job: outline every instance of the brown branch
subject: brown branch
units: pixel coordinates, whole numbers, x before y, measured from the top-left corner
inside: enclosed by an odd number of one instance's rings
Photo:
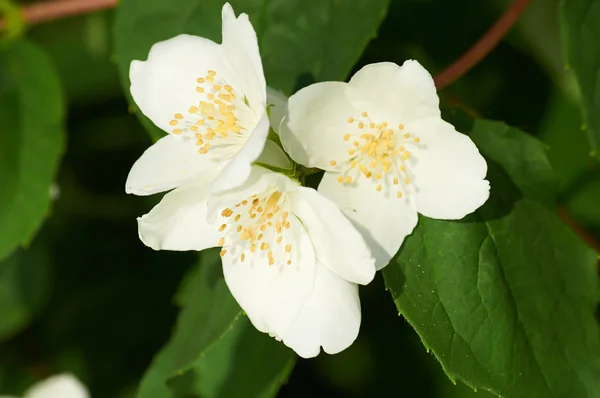
[[[575,222],[567,211],[563,207],[559,207],[558,212],[560,219],[566,224],[584,241],[597,252],[600,253],[600,243],[590,234],[586,230],[580,226]],[[600,261],[599,264],[600,267]]]
[[[530,0],[515,0],[512,4],[490,29],[465,53],[457,60],[447,68],[434,77],[435,84],[439,90],[449,85],[466,73],[483,59],[486,55],[490,53],[507,33],[524,11]]]
[[[51,0],[37,3],[23,7],[21,11],[23,20],[29,25],[41,22],[54,20],[66,17],[90,12],[115,7],[117,4],[117,0]],[[0,31],[7,27],[4,20],[0,20]]]

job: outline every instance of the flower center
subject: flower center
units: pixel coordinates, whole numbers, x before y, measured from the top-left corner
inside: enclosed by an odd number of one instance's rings
[[[233,144],[243,137],[248,128],[240,123],[240,119],[249,120],[246,116],[250,110],[244,96],[239,94],[236,90],[223,79],[218,78],[215,71],[209,70],[206,76],[197,78],[196,90],[203,99],[189,107],[186,113],[176,113],[169,123],[173,128],[172,133],[176,135],[183,135],[195,139],[199,154],[206,154],[213,147]]]
[[[389,126],[387,121],[376,123],[369,118],[367,112],[362,112],[360,118],[349,117],[347,121],[356,128],[359,132],[348,133],[342,138],[350,144],[348,151],[350,158],[348,166],[336,180],[341,184],[352,184],[354,180],[362,177],[377,182],[376,191],[380,192],[384,189],[396,191],[396,198],[403,198],[403,189],[407,188],[411,181],[407,164],[411,154],[407,147],[419,145],[420,141],[419,137],[404,131],[405,125],[399,124],[396,128]],[[335,166],[338,162],[331,160],[330,165]]]
[[[292,263],[291,258],[292,249],[290,228],[293,222],[287,209],[288,205],[284,194],[277,190],[271,190],[254,196],[237,203],[233,206],[225,208],[221,213],[223,221],[218,230],[223,234],[218,243],[219,246],[226,247],[222,249],[220,254],[222,257],[228,254],[238,256],[240,261],[244,262],[248,256],[260,255],[264,256],[270,266],[276,263],[276,259],[280,265],[285,261],[288,265]]]

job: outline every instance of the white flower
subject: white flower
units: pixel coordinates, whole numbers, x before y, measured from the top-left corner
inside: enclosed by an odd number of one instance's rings
[[[27,390],[22,398],[87,398],[90,396],[88,391],[84,385],[80,381],[70,374],[60,374],[48,378],[37,383]],[[0,396],[0,398],[12,398],[7,396]]]
[[[375,271],[374,260],[367,245],[360,234],[343,215],[334,203],[323,197],[313,189],[300,186],[286,176],[254,166],[248,180],[241,186],[222,194],[210,194],[211,175],[205,174],[167,194],[151,212],[138,219],[140,239],[154,250],[201,250],[220,245],[225,280],[234,297],[257,329],[281,340],[304,358],[318,355],[321,345],[327,353],[337,353],[348,347],[357,337],[361,316],[357,284],[367,284],[373,279]]]
[[[413,231],[418,219],[417,212],[431,218],[444,219],[459,219],[479,208],[489,197],[489,184],[485,179],[487,164],[470,138],[457,132],[452,125],[441,119],[437,94],[432,77],[417,61],[408,61],[401,67],[390,62],[367,65],[354,75],[349,83],[327,82],[314,84],[299,91],[289,99],[287,118],[280,133],[283,146],[295,161],[309,167],[317,167],[326,171],[318,190],[322,194],[335,202],[360,230],[372,247],[379,269],[385,266],[398,250],[404,238]]]
[[[249,175],[251,164],[261,155],[269,130],[269,119],[266,111],[267,103],[266,85],[255,32],[246,14],[241,14],[237,19],[232,8],[227,2],[222,8],[222,45],[198,36],[182,35],[152,45],[147,61],[132,61],[130,68],[131,93],[138,107],[153,123],[169,134],[151,146],[133,166],[126,183],[126,192],[140,195],[148,195],[172,189],[206,171],[214,170],[220,171],[211,188],[215,191],[223,191],[242,184]]]

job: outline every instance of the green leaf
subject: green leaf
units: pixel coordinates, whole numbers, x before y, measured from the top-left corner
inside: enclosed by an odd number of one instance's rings
[[[0,191],[0,260],[6,256],[20,244],[27,244],[42,222],[48,211],[50,203],[50,188],[56,172],[63,149],[64,139],[63,129],[64,117],[63,99],[57,75],[47,56],[33,45],[24,41],[16,41],[4,48],[0,48],[0,178],[2,184]]]
[[[552,196],[552,171],[546,159],[543,145],[524,133],[497,122],[475,120],[469,133],[488,161],[491,197],[480,210],[460,221],[443,221],[420,217],[419,225],[406,241],[396,258],[384,271],[385,280],[399,310],[417,331],[426,347],[432,350],[451,379],[459,379],[474,388],[488,390],[502,397],[600,397],[600,331],[594,317],[598,296],[596,254],[576,237],[558,218],[556,211],[547,198]]]
[[[172,338],[156,357],[143,379],[137,394],[138,398],[172,398],[184,396],[217,397],[274,397],[282,384],[286,381],[295,361],[294,353],[270,337],[255,330],[230,293],[223,279],[220,258],[215,250],[202,252],[201,266],[190,275],[180,289],[176,301],[182,308]],[[255,366],[259,361],[263,365]]]
[[[41,308],[47,298],[49,291],[49,268],[48,252],[41,248],[33,247],[27,250],[17,250],[10,256],[0,263],[0,315],[0,342],[9,339],[25,327],[29,325],[37,311]]]
[[[316,80],[344,80],[348,75],[369,41],[376,35],[377,29],[386,13],[390,0],[231,0],[235,13],[248,13],[257,33],[265,72],[268,84],[289,94],[297,87]],[[223,4],[222,0],[122,0],[118,6],[115,28],[115,40],[118,65],[124,87],[129,88],[129,66],[132,60],[146,60],[152,44],[185,33],[202,36],[220,42],[221,36],[221,9]],[[164,134],[145,119],[145,124],[154,138],[159,138]]]
[[[563,33],[563,44],[568,65],[575,73],[581,95],[581,102],[583,117],[592,150],[592,155],[600,160],[600,99],[600,23],[600,0],[562,0],[561,9],[561,14]]]

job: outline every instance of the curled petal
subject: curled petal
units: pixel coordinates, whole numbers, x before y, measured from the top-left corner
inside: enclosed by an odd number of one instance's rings
[[[279,339],[290,327],[298,315],[308,296],[313,289],[315,272],[315,257],[311,242],[308,236],[296,221],[296,225],[292,226],[290,234],[296,237],[288,242],[293,246],[291,253],[291,262],[277,261],[270,266],[266,251],[258,250],[254,253],[245,254],[245,260],[241,261],[241,255],[233,254],[229,251],[222,258],[225,281],[236,300],[257,329]],[[276,244],[272,241],[271,246]]]
[[[186,111],[189,107],[198,103],[202,99],[196,89],[198,78],[206,74],[209,70],[218,71],[232,85],[239,87],[237,79],[230,71],[220,45],[210,40],[200,37],[184,34],[155,44],[151,48],[147,61],[132,61],[130,68],[131,93],[136,104],[140,109],[153,123],[166,132],[170,132],[174,129],[169,123],[173,118],[175,114]]]
[[[317,259],[326,266],[337,276],[351,282],[365,285],[372,281],[375,274],[374,259],[368,246],[361,235],[333,202],[321,195],[311,188],[299,187],[297,198],[294,202],[293,211],[300,219],[308,232],[316,252]]]
[[[441,219],[460,219],[476,210],[488,199],[490,187],[489,182],[485,178],[487,171],[487,163],[469,137],[456,131],[452,125],[438,118],[428,118],[410,125],[409,129],[421,138],[421,147],[416,154],[416,160],[412,169],[417,190],[416,202],[419,213],[432,218]]]
[[[156,250],[174,250],[178,251],[193,250],[200,250],[217,246],[220,234],[215,226],[207,222],[207,199],[209,192],[209,186],[212,179],[211,175],[208,173],[165,195],[159,204],[154,207],[148,214],[138,218],[138,229],[140,238],[144,244]]]
[[[217,193],[229,190],[237,187],[244,183],[248,178],[251,172],[253,162],[257,160],[263,151],[267,139],[269,128],[269,119],[265,112],[248,139],[242,147],[225,167],[222,172],[215,180],[212,185],[212,192]]]
[[[76,378],[70,374],[62,374],[50,377],[36,384],[25,392],[24,398],[52,398],[56,397],[65,398],[89,398],[90,395],[86,387]]]
[[[349,91],[352,96],[352,101],[358,109],[368,111],[370,118],[377,122],[386,121],[393,124],[400,123],[406,123],[428,117],[440,117],[439,100],[433,79],[427,70],[414,60],[408,60],[401,67],[394,63],[385,62],[366,65],[351,78],[349,84],[354,90]]]
[[[324,82],[314,84],[300,90],[289,98],[288,103],[287,115],[281,126],[280,136],[284,148],[296,162],[308,167],[316,167],[326,170],[336,170],[338,166],[349,159],[348,146],[344,138],[353,127],[348,123],[348,119],[357,113],[354,108],[347,94],[347,84],[340,82]]]
[[[352,344],[358,336],[361,320],[361,311],[357,285],[349,282],[337,276],[323,264],[317,263],[314,288],[308,297],[294,323],[283,336],[283,342],[302,357],[307,358],[318,356],[321,346],[328,354],[335,354],[341,352]]]
[[[178,137],[174,137],[169,135],[162,138],[145,151],[133,166],[129,173],[126,183],[126,193],[144,196],[166,191],[178,187],[186,181],[206,172],[222,167],[214,158],[214,152],[210,151],[203,155],[199,154],[196,146]]]
[[[405,237],[412,232],[418,221],[417,213],[414,202],[410,200],[410,195],[406,195],[401,198],[397,198],[395,192],[377,191],[375,184],[372,180],[358,180],[352,185],[341,184],[337,181],[338,173],[326,172],[318,188],[318,192],[333,201],[352,222],[370,246],[372,253],[376,260],[376,268],[380,269],[386,266],[399,249]]]

